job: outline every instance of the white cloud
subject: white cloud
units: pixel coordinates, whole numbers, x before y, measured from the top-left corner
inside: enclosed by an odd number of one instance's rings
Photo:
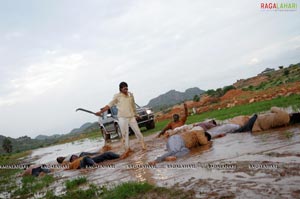
[[[254,58],[253,58],[249,61],[248,65],[254,65],[260,62],[259,61],[255,56]]]
[[[17,77],[9,81],[6,87],[10,87],[10,92],[0,97],[0,106],[7,105],[12,105],[20,101],[29,100],[50,90],[61,85],[63,82],[67,82],[69,77],[73,75],[79,68],[83,63],[83,56],[79,54],[72,54],[70,55],[54,57],[51,57],[46,60],[33,64],[29,66]]]

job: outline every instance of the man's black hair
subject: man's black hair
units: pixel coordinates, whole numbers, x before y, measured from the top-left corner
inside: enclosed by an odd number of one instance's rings
[[[180,116],[177,114],[173,114],[173,119],[177,121],[179,120]]]
[[[128,87],[128,84],[125,82],[121,82],[119,85],[119,90],[121,91],[122,88],[127,87]]]
[[[290,124],[293,124],[300,123],[300,113],[291,113],[290,116]]]
[[[211,139],[211,135],[209,133],[205,132],[205,136],[206,136],[208,141],[212,140]]]
[[[214,125],[218,125],[217,124],[215,120],[211,120]]]

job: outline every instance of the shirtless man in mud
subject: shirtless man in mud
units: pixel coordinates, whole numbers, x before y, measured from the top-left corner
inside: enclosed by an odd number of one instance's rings
[[[164,134],[167,130],[173,130],[178,127],[180,127],[184,125],[186,121],[188,116],[188,112],[187,105],[188,104],[184,103],[184,113],[185,113],[183,117],[180,120],[180,116],[178,114],[174,114],[173,117],[173,121],[172,121],[169,123],[168,124],[160,133],[156,136],[157,138]]]

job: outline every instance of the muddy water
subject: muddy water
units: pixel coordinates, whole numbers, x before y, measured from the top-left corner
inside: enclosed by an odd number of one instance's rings
[[[157,139],[152,135],[145,138],[148,147],[148,151],[142,151],[140,145],[134,137],[131,141],[131,146],[134,151],[127,159],[109,162],[102,165],[110,166],[110,168],[102,168],[72,171],[56,170],[55,175],[59,180],[52,188],[58,193],[64,192],[63,183],[65,179],[84,175],[92,182],[99,185],[106,185],[110,186],[128,181],[144,181],[161,186],[176,187],[189,190],[194,190],[197,198],[235,197],[242,198],[260,198],[264,197],[281,198],[300,198],[300,125],[296,125],[288,128],[281,128],[265,132],[250,134],[251,133],[230,134],[218,139],[213,140],[211,144],[193,149],[189,155],[174,162],[159,163],[155,168],[149,168],[148,162],[154,159],[165,152],[165,140],[161,139]],[[81,143],[51,147],[37,150],[33,152],[33,157],[41,157],[35,162],[43,162],[49,160],[54,160],[57,155],[65,155],[70,152],[89,151],[96,151],[100,149],[103,144],[101,140],[95,141],[86,140]],[[112,144],[114,152],[121,153],[120,141]]]
[[[98,138],[100,139],[85,139],[68,143],[53,146],[44,148],[41,148],[33,151],[31,155],[29,156],[29,160],[34,163],[41,164],[52,162],[56,160],[56,157],[61,156],[66,156],[70,154],[81,153],[79,152],[88,151],[95,152],[99,150],[104,144],[103,139]]]

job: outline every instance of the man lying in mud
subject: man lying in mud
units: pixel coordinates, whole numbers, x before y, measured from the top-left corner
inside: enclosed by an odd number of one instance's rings
[[[221,137],[225,136],[228,133],[232,133],[247,132],[252,131],[252,128],[257,118],[256,114],[253,116],[247,121],[245,123],[242,127],[238,124],[231,123],[218,125],[217,124],[215,120],[211,120],[203,122],[192,124],[194,125],[186,125],[179,127],[178,127],[173,130],[169,130],[164,133],[164,137],[169,137],[173,135],[182,133],[188,131],[190,131],[196,127],[203,129],[205,132],[210,134],[212,139],[214,138]]]
[[[210,128],[205,131],[210,134],[213,140],[213,138],[215,138],[222,137],[229,133],[237,133],[248,132],[252,132],[252,129],[257,118],[258,117],[257,114],[254,114],[251,118],[247,120],[243,126],[233,123],[224,124]]]
[[[208,133],[204,132],[204,130],[200,127],[195,127],[195,128],[189,131],[184,131],[184,132],[180,134],[174,135],[168,138],[166,146],[168,152],[165,154],[157,158],[156,160],[149,162],[150,165],[154,165],[160,162],[165,161],[174,161],[179,157],[180,157],[184,156],[188,154],[190,150],[188,149],[202,145],[206,145],[210,141],[211,137]]]
[[[283,110],[278,107],[272,107],[269,113],[259,114],[253,126],[252,131],[252,132],[256,132],[263,131],[278,127],[285,126],[289,125],[290,120],[290,116],[287,112]],[[238,116],[230,120],[230,123],[237,124],[241,126],[245,125],[245,123],[249,120],[249,116]]]
[[[94,166],[99,163],[109,160],[112,160],[120,158],[120,156],[119,155],[112,152],[104,152],[103,154],[93,157],[86,156],[80,157],[73,157],[75,158],[71,161],[73,162],[69,162],[61,163],[66,166],[67,166],[67,170],[76,169],[81,169]]]
[[[229,133],[255,132],[268,130],[269,129],[288,125],[291,117],[295,119],[292,119],[296,121],[297,113],[293,114],[289,114],[277,107],[272,107],[271,112],[257,115],[255,113],[252,117],[246,116],[238,116],[231,119],[228,124],[223,124],[218,126],[206,125],[210,122],[203,122],[192,125],[195,126],[199,126],[203,128],[206,132],[210,134],[212,138],[222,137]],[[174,129],[176,130],[167,132],[167,134],[172,135],[178,133],[182,131],[181,129]],[[182,126],[183,130],[188,130],[183,128]]]
[[[72,154],[65,157],[63,156],[57,157],[57,162],[61,164],[62,163],[67,163],[72,162],[76,159],[80,157],[88,156],[92,156],[100,154],[101,153],[95,152],[94,153],[88,152],[80,152],[82,153]]]
[[[187,119],[188,115],[188,110],[187,105],[188,104],[184,103],[184,115],[180,120],[180,118],[179,114],[174,114],[173,117],[173,121],[169,122],[165,128],[156,136],[159,137],[162,135],[168,130],[172,129],[172,130],[176,128],[180,127],[184,125]]]
[[[25,169],[25,171],[20,175],[22,176],[26,176],[31,175],[36,177],[45,175],[46,174],[51,172],[51,170],[44,165],[36,164],[38,165],[32,165]]]

